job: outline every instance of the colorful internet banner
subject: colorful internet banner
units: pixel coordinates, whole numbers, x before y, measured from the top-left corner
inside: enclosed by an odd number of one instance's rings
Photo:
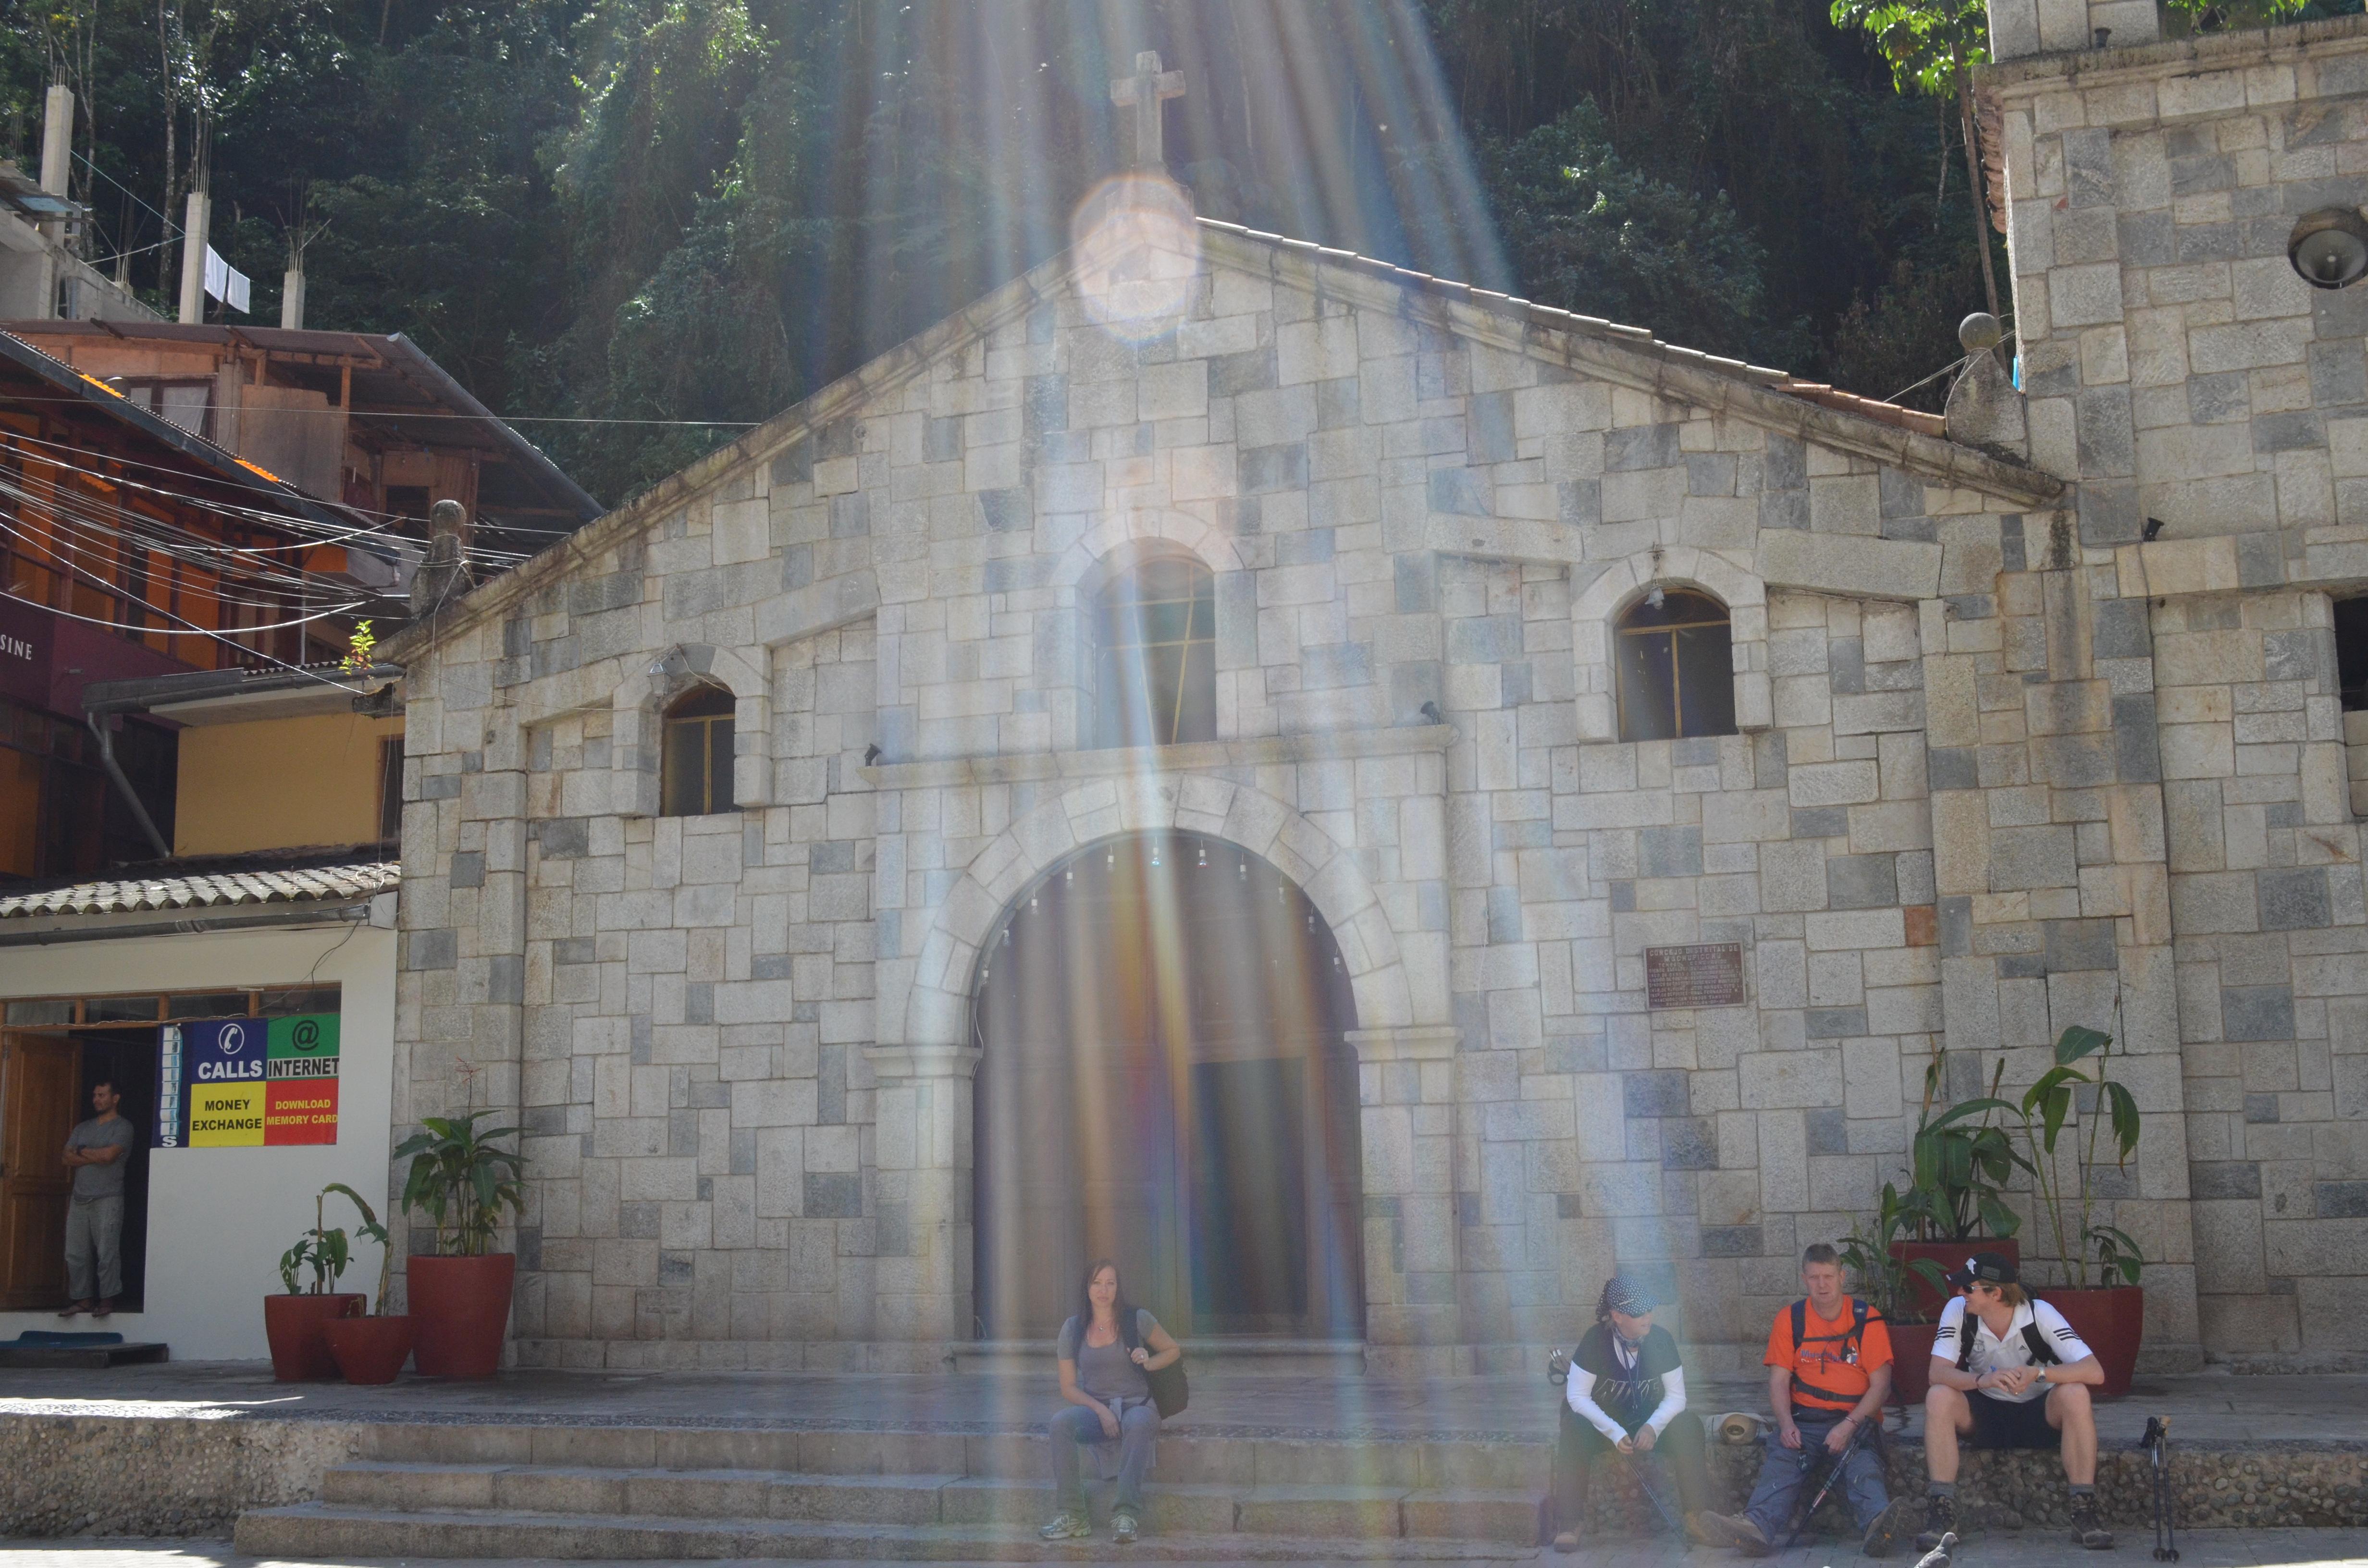
[[[160,1148],[261,1147],[336,1143],[338,1114],[339,1020],[336,1014],[293,1017],[211,1020],[165,1027],[159,1054],[158,1115],[154,1146]]]

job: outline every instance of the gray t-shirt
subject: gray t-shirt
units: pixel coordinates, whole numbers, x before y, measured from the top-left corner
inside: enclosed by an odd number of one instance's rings
[[[115,1145],[122,1151],[112,1162],[102,1165],[85,1165],[74,1166],[73,1195],[76,1199],[120,1196],[125,1190],[125,1176],[134,1140],[134,1131],[130,1120],[120,1114],[109,1119],[89,1119],[74,1127],[65,1145],[71,1149],[101,1149]]]
[[[1064,1323],[1058,1339],[1058,1359],[1076,1361],[1078,1388],[1096,1399],[1105,1401],[1116,1398],[1144,1399],[1150,1397],[1147,1375],[1132,1359],[1123,1335],[1106,1346],[1096,1347],[1087,1345],[1079,1318],[1073,1316]],[[1157,1320],[1146,1310],[1137,1309],[1137,1340],[1146,1350]]]

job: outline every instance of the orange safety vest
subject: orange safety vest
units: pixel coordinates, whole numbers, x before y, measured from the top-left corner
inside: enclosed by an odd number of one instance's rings
[[[1861,1342],[1869,1321],[1883,1321],[1864,1301],[1852,1297],[1850,1322],[1839,1333],[1809,1335],[1807,1300],[1795,1301],[1789,1312],[1793,1335],[1792,1398],[1794,1403],[1813,1409],[1850,1410],[1863,1397],[1869,1386],[1869,1374],[1860,1363]]]

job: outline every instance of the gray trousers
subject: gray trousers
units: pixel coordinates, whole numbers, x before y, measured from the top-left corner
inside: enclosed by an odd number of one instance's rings
[[[112,1300],[121,1292],[120,1235],[125,1204],[122,1195],[72,1199],[66,1221],[64,1248],[71,1300],[78,1302],[99,1299]],[[96,1263],[97,1289],[92,1288]]]
[[[1080,1448],[1107,1442],[1097,1414],[1082,1406],[1069,1406],[1054,1415],[1047,1426],[1057,1508],[1082,1510],[1087,1504],[1080,1472]],[[1140,1519],[1144,1511],[1142,1487],[1161,1423],[1156,1409],[1148,1400],[1124,1403],[1120,1418],[1119,1460],[1113,1513],[1129,1513]]]
[[[1771,1432],[1768,1439],[1762,1467],[1743,1517],[1757,1524],[1771,1541],[1782,1542],[1806,1483],[1827,1456],[1825,1441],[1845,1413],[1816,1411],[1795,1405],[1793,1413],[1804,1440],[1800,1450],[1785,1449]],[[1842,1472],[1842,1489],[1856,1526],[1863,1532],[1888,1505],[1882,1461],[1876,1450],[1879,1431],[1852,1452]]]

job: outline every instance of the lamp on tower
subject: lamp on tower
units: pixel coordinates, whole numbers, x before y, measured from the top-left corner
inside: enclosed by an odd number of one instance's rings
[[[2313,287],[2328,290],[2342,289],[2368,274],[2368,221],[2358,209],[2332,208],[2310,212],[2298,221],[2290,236],[2288,256],[2296,273]]]

